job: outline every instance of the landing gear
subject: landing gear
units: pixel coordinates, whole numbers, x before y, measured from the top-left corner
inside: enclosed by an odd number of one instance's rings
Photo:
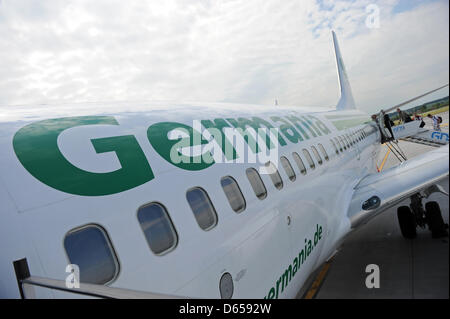
[[[406,238],[408,239],[412,239],[416,237],[416,224],[415,217],[412,212],[410,208],[407,206],[402,206],[398,208],[398,213],[397,211],[399,223],[402,235]]]
[[[436,238],[448,236],[447,227],[448,229],[448,224],[445,224],[442,217],[440,208],[438,202],[432,201],[425,204],[425,214],[429,228],[432,233],[432,238]]]
[[[438,238],[448,236],[448,224],[445,224],[442,217],[439,205],[437,202],[433,201],[426,203],[424,209],[422,202],[423,197],[419,192],[411,197],[411,202],[410,206],[403,206],[399,207],[397,213],[402,236],[408,239],[414,239],[417,235],[416,230],[417,226],[425,228],[427,224],[429,229],[432,233],[432,238]]]

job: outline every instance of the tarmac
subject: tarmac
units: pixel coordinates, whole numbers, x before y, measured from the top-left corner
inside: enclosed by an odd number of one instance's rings
[[[397,207],[410,204],[409,199],[382,213],[350,235],[344,243],[339,252],[330,262],[321,267],[311,279],[308,287],[302,295],[309,298],[328,299],[444,299],[449,299],[449,237],[433,239],[428,229],[417,228],[417,238],[409,240],[402,237],[398,223]],[[435,147],[400,141],[399,145],[409,159],[413,157],[433,149]],[[449,223],[449,198],[441,193],[434,193],[425,201],[437,201],[440,206],[444,222]],[[366,279],[373,272],[366,272],[366,267],[372,264],[377,265],[379,270],[379,288],[367,288]],[[398,159],[390,153],[385,162],[383,170],[399,163]],[[449,178],[439,183],[449,192]],[[448,112],[439,114],[443,117],[443,123],[448,123]],[[378,163],[383,162],[386,152],[382,151]],[[443,124],[442,130],[448,132],[448,125]],[[426,119],[427,127],[431,124]]]

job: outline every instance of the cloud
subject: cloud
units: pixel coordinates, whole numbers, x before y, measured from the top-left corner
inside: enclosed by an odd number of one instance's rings
[[[192,100],[271,104],[277,99],[281,105],[334,106],[339,98],[330,28],[336,30],[358,107],[369,111],[397,103],[448,82],[448,1],[413,2],[396,1],[331,1],[293,0],[278,1],[199,0],[132,1],[104,0],[55,1],[3,0],[0,4],[0,104],[31,104],[55,101],[79,102],[83,101],[146,100]],[[380,29],[368,29],[365,25],[367,6],[373,2],[380,8]]]

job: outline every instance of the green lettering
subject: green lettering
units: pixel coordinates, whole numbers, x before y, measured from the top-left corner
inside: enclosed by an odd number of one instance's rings
[[[282,276],[282,291],[284,291],[284,288],[287,287],[287,286],[291,280],[292,276],[292,267],[290,264],[289,266],[285,271]]]
[[[272,149],[274,146],[270,139],[270,131],[269,133],[270,128],[274,128],[270,123],[260,118],[253,116],[251,120],[244,118],[240,118],[236,119],[228,118],[227,121],[231,123],[233,127],[242,129],[242,133],[248,128],[252,128],[255,130],[256,134],[260,133],[260,135],[264,140],[268,149]],[[244,134],[243,136],[246,142],[250,147],[254,153],[260,153],[260,148],[254,139],[250,134]],[[282,137],[278,135],[279,144],[283,146],[287,144]],[[258,132],[258,128],[265,128],[269,129],[264,133]],[[253,144],[257,147],[252,147]]]
[[[272,287],[270,290],[267,298],[270,299],[274,299],[275,295],[275,289]]]
[[[284,123],[278,127],[282,133],[289,141],[293,143],[297,143],[304,140],[302,137],[294,127],[293,125],[292,125],[287,121],[277,116],[273,116],[272,115],[271,120],[275,122],[279,122]]]
[[[300,264],[299,267],[300,269],[301,264],[303,264],[305,259],[305,255],[304,250],[303,248],[300,252],[298,257],[299,259]]]
[[[311,253],[312,249],[312,241],[310,240],[308,240],[308,244],[307,255],[308,257]]]
[[[224,128],[232,128],[224,119],[218,118],[213,121],[209,120],[202,120],[201,123],[211,134],[221,148],[227,160],[233,160],[238,158],[236,151],[231,143],[229,142],[224,133]],[[218,134],[219,131],[222,134]]]
[[[293,269],[292,276],[296,276],[295,275],[298,270],[298,263],[299,265],[298,260],[298,259],[296,256],[294,260],[294,265]]]
[[[192,171],[202,170],[214,164],[214,161],[210,152],[204,153],[200,155],[192,155],[188,156],[180,152],[180,149],[203,145],[209,142],[201,137],[200,133],[189,126],[184,124],[173,122],[161,122],[152,125],[148,128],[147,133],[148,138],[151,144],[158,154],[171,164],[179,168]],[[181,133],[184,133],[185,137],[179,136],[173,139],[168,138],[169,133],[176,130]]]
[[[319,119],[311,115],[309,115],[309,119],[310,118],[316,121],[315,123],[317,126],[322,132],[322,133],[327,134],[331,133],[331,130]]]
[[[72,194],[88,196],[96,196],[107,195],[125,191],[143,184],[153,179],[154,175],[143,152],[136,139],[133,135],[93,139],[91,141],[97,153],[115,152],[122,167],[116,171],[105,173],[96,173],[85,171],[74,166],[63,156],[58,147],[57,141],[58,137],[64,130],[74,127],[88,125],[119,125],[113,117],[107,116],[84,116],[82,117],[70,117],[46,120],[30,124],[20,129],[13,138],[13,146],[17,157],[28,172],[43,183],[58,190]]]
[[[279,291],[279,286],[281,282],[282,278],[281,277],[277,280],[276,287],[276,294],[275,298],[278,299]]]
[[[301,119],[293,115],[288,115],[290,116],[286,116],[286,117],[300,132],[306,139],[310,139],[309,135],[306,132],[301,125],[303,123]]]

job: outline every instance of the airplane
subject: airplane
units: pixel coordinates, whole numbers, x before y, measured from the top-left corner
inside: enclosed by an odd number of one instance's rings
[[[377,158],[382,148],[382,134],[389,134],[365,112],[356,107],[334,30],[332,34],[335,52],[340,96],[336,108],[318,108],[251,105],[216,103],[144,102],[131,105],[125,102],[5,107],[0,116],[0,197],[1,207],[0,240],[0,298],[82,298],[99,297],[128,298],[294,298],[312,273],[332,257],[353,231],[387,209],[410,197],[411,205],[398,208],[400,230],[406,238],[415,238],[417,227],[429,227],[434,237],[445,236],[447,232],[437,202],[422,203],[434,192],[446,193],[437,183],[449,176],[449,146],[445,145],[381,172],[377,171]],[[418,133],[418,123],[411,122],[395,132],[395,140]],[[244,160],[275,149],[268,162]]]

